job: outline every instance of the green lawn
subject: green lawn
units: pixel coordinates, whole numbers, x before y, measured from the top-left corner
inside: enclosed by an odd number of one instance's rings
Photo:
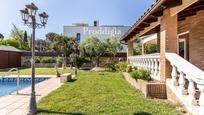
[[[36,75],[55,75],[56,74],[56,70],[53,68],[36,68]],[[20,69],[20,74],[23,75],[31,75],[31,69]],[[74,70],[64,69],[59,69],[59,71],[61,74],[64,73],[70,72],[74,72]],[[0,70],[0,74],[3,74],[9,70],[7,69],[5,70],[4,68],[4,70]],[[13,74],[17,74],[17,72],[13,71],[15,72],[10,73]]]
[[[44,115],[48,114],[53,115],[85,115],[83,114],[90,115],[147,115],[177,115],[182,113],[177,111],[176,106],[167,103],[159,100],[155,100],[143,97],[145,96],[138,91],[137,91],[126,82],[118,73],[108,72],[96,72],[80,71],[77,79],[65,84],[61,87],[55,91],[51,93],[46,97],[43,98],[38,104],[38,112],[40,115]]]

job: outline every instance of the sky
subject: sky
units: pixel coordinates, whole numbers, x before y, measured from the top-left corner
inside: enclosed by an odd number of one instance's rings
[[[92,25],[94,20],[98,20],[101,25],[122,25],[129,26],[133,25],[136,20],[146,11],[155,0],[0,0],[0,31],[7,39],[10,35],[12,27],[13,28],[12,24],[16,25],[19,29],[26,30],[31,35],[31,28],[24,26],[19,10],[25,8],[25,4],[29,4],[32,2],[36,4],[39,8],[38,13],[45,11],[49,16],[48,23],[45,28],[40,29],[36,30],[36,39],[45,39],[45,34],[49,32],[53,32],[63,34],[63,25],[71,25],[72,23],[81,22],[88,23]],[[37,17],[37,21],[40,22],[38,15]]]

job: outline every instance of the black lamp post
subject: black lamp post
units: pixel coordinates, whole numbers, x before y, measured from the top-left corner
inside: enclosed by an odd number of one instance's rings
[[[33,115],[37,113],[36,97],[35,92],[35,30],[37,29],[41,29],[39,28],[45,27],[46,23],[47,25],[48,15],[44,12],[40,14],[39,15],[41,22],[41,24],[37,23],[36,20],[36,15],[38,8],[34,3],[29,4],[31,5],[26,5],[26,8],[24,10],[20,10],[22,17],[23,22],[24,20],[24,25],[28,25],[27,26],[32,28],[32,56],[31,65],[32,71],[31,88],[31,93],[29,106],[29,110],[28,115]]]

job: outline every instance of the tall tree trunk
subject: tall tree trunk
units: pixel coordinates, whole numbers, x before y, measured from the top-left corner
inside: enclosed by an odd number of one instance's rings
[[[92,70],[93,66],[93,60],[92,62],[93,58],[92,57],[88,57],[90,58],[91,68]]]
[[[100,61],[100,59],[99,61],[100,57],[96,57],[96,67],[99,67]]]

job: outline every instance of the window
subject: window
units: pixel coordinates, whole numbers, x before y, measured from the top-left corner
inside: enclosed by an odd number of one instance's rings
[[[78,33],[76,35],[76,39],[77,43],[80,43],[81,35],[82,34]]]

